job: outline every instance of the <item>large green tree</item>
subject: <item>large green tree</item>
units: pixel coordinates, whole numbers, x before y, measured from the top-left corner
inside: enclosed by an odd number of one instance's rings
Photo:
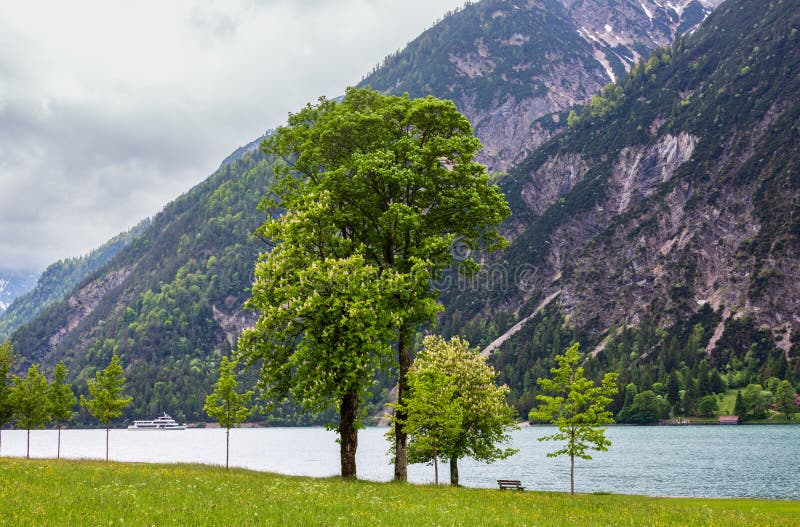
[[[319,411],[334,407],[339,411],[339,421],[331,425],[340,434],[341,476],[349,479],[356,476],[357,431],[361,426],[362,403],[376,370],[390,355],[390,312],[384,309],[384,299],[389,289],[403,287],[376,267],[366,263],[364,256],[352,250],[351,241],[339,236],[327,222],[331,204],[324,193],[310,198],[302,209],[296,208],[267,223],[263,234],[279,243],[270,253],[263,255],[256,268],[256,278],[248,305],[259,310],[260,315],[254,327],[244,332],[239,341],[239,353],[250,363],[261,359],[260,386],[270,399],[279,400],[290,395],[310,411]]]
[[[89,398],[81,395],[80,399],[81,403],[89,412],[93,416],[106,426],[106,445],[105,460],[109,460],[109,433],[111,421],[120,417],[123,409],[127,407],[133,401],[132,397],[123,395],[125,379],[119,357],[115,353],[107,366],[103,371],[97,371],[95,380],[88,382]]]
[[[249,405],[254,394],[251,390],[244,393],[238,393],[238,384],[235,371],[237,364],[236,360],[229,360],[228,356],[223,356],[220,363],[219,376],[212,393],[207,396],[205,400],[204,411],[226,429],[226,470],[229,465],[230,429],[243,422],[252,414],[253,410]]]
[[[410,353],[416,325],[431,321],[437,307],[431,281],[455,261],[450,248],[456,240],[466,247],[496,249],[505,245],[496,228],[511,212],[501,192],[491,183],[485,167],[473,161],[481,146],[468,121],[451,102],[429,97],[411,100],[408,96],[386,96],[372,90],[349,88],[340,102],[321,98],[317,105],[309,105],[289,117],[289,123],[265,141],[264,148],[284,161],[277,169],[279,181],[272,204],[290,211],[304,208],[306,202],[325,193],[330,206],[325,221],[338,236],[353,241],[352,250],[381,273],[391,271],[401,278],[391,277],[403,284],[384,297],[382,309],[391,314],[399,370],[398,395],[401,404],[407,392],[406,376],[411,363]],[[406,434],[401,424],[396,431],[395,480],[407,479]],[[475,270],[475,260],[468,254],[458,262],[462,269]]]
[[[34,364],[29,368],[25,377],[14,376],[13,383],[11,387],[10,398],[16,424],[27,431],[27,443],[26,458],[30,458],[30,429],[42,428],[49,417],[47,406],[47,379],[39,370],[38,364]]]
[[[10,393],[11,377],[11,369],[14,359],[14,354],[12,345],[10,341],[0,343],[0,455],[2,452],[2,427],[10,420],[13,415],[13,408],[9,397]]]
[[[77,401],[70,384],[66,382],[68,370],[63,362],[59,362],[56,366],[54,372],[53,381],[48,385],[47,396],[47,402],[48,412],[52,420],[56,423],[58,431],[57,448],[57,458],[60,458],[61,430],[63,425],[71,420],[73,416],[73,409],[76,405]]]
[[[617,383],[618,373],[606,373],[599,386],[585,377],[583,368],[580,363],[579,343],[574,343],[564,354],[554,357],[558,365],[550,370],[554,378],[541,378],[537,381],[544,393],[536,396],[541,404],[530,413],[530,420],[549,422],[558,427],[558,433],[547,436],[539,437],[539,441],[551,440],[564,442],[563,448],[547,454],[548,458],[566,455],[570,458],[570,491],[574,495],[574,478],[575,458],[590,459],[589,450],[606,451],[611,442],[606,438],[603,426],[614,422],[612,412],[607,409],[618,390]]]
[[[467,456],[488,463],[517,453],[514,449],[497,447],[498,443],[510,441],[509,431],[514,425],[515,410],[506,403],[507,386],[495,386],[496,373],[477,350],[470,349],[468,342],[456,336],[447,342],[440,335],[425,336],[423,347],[410,368],[408,377],[409,393],[403,404],[404,426],[409,435],[408,456],[410,462],[415,463],[434,461],[435,481],[438,486],[438,459],[449,460],[451,485],[457,486],[459,481],[458,460]]]

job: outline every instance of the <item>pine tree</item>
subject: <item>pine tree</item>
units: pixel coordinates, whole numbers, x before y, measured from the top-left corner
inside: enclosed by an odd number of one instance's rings
[[[675,414],[680,413],[680,380],[678,376],[677,371],[673,369],[670,373],[667,380],[667,392],[666,397],[668,402],[671,406]]]
[[[734,409],[734,414],[739,417],[740,421],[745,421],[747,417],[747,409],[744,402],[742,395],[741,388],[737,392]]]

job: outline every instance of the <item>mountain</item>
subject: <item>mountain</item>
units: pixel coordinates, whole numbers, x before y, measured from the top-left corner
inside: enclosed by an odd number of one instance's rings
[[[29,271],[13,272],[5,272],[0,272],[0,317],[4,313],[15,299],[31,290],[36,285],[37,273]]]
[[[713,368],[732,386],[795,374],[796,296],[791,276],[797,270],[795,137],[796,25],[797,0],[766,4],[752,0],[729,0],[686,37],[631,67],[664,33],[695,27],[714,2],[549,1],[527,2],[485,1],[450,15],[363,81],[376,87],[384,77],[392,89],[418,95],[446,88],[475,124],[500,168],[509,167],[500,182],[515,212],[506,229],[512,244],[473,281],[441,282],[446,311],[437,328],[445,334],[463,333],[473,344],[494,345],[492,358],[524,416],[537,375],[546,374],[553,354],[575,337],[595,356],[586,366],[593,375],[604,369],[621,369],[624,381],[645,388],[664,383],[665,376],[678,368],[684,380]],[[167,411],[181,420],[203,420],[202,402],[213,380],[220,355],[230,352],[239,331],[254,320],[242,307],[249,294],[255,256],[268,246],[251,234],[266,219],[255,207],[270,188],[271,161],[250,144],[236,152],[209,179],[169,205],[128,246],[12,336],[16,348],[28,363],[67,360],[79,387],[116,352],[123,357],[133,402],[127,417]],[[460,38],[492,67],[474,75],[455,69],[470,52],[451,47]],[[554,85],[571,77],[596,83],[576,95]],[[609,74],[598,54],[611,64],[614,52],[625,58]],[[541,73],[543,88],[531,89],[532,70]],[[532,113],[524,101],[555,104]],[[501,136],[514,142],[507,153],[500,152]],[[376,401],[385,397],[385,379],[376,388]],[[635,30],[649,38],[623,42]],[[566,105],[584,101],[571,112]]]
[[[547,374],[552,354],[572,338],[579,338],[594,359],[586,365],[591,371],[620,370],[623,379],[647,390],[659,382],[663,388],[673,370],[690,379],[715,369],[732,388],[787,377],[797,382],[800,378],[800,172],[800,12],[798,0],[766,3],[754,0],[730,0],[719,7],[700,28],[636,66],[617,84],[605,88],[572,116],[568,131],[541,146],[511,171],[501,184],[514,210],[508,233],[512,244],[476,283],[445,291],[446,312],[441,327],[446,333],[464,333],[474,342],[489,346],[502,379],[512,386],[518,407],[526,413],[537,376]]]
[[[32,320],[49,305],[63,299],[65,295],[88,275],[92,273],[112,259],[115,255],[148,226],[150,220],[145,220],[129,231],[116,236],[87,255],[81,257],[62,260],[50,265],[38,279],[33,275],[27,275],[26,289],[18,294],[4,312],[0,313],[0,340],[5,340],[18,328]]]
[[[654,48],[670,44],[676,36],[695,27],[722,0],[484,0],[452,13],[421,35],[400,52],[385,58],[382,65],[364,79],[360,85],[392,93],[408,92],[411,97],[430,95],[453,100],[473,125],[484,146],[480,159],[492,170],[506,170],[564,126],[566,115],[558,113],[587,100],[605,85],[620,78]]]

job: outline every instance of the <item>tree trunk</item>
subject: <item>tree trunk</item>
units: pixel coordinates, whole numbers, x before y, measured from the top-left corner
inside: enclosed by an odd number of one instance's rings
[[[348,479],[352,479],[356,478],[356,452],[358,444],[358,431],[356,427],[356,422],[358,415],[359,398],[355,389],[351,388],[345,393],[340,406],[340,422],[339,426],[340,442],[340,451],[341,473],[342,478]]]
[[[439,474],[438,465],[438,453],[434,453],[434,459],[435,479],[435,485],[438,486],[439,484],[439,479],[438,472]]]
[[[411,364],[410,353],[411,329],[409,325],[405,324],[400,326],[398,334],[398,363],[399,367],[398,384],[398,403],[403,403],[407,389],[407,376]],[[402,424],[395,420],[395,467],[394,480],[403,482],[407,481],[407,435]],[[396,412],[396,417],[400,419],[405,419],[406,415],[402,412]]]
[[[61,425],[59,422],[58,426],[58,430],[57,449],[57,459],[60,459],[60,447],[61,429]]]
[[[571,485],[571,494],[574,495],[574,463],[575,465],[574,455],[570,455],[571,461],[571,467],[570,471]]]
[[[451,486],[459,487],[459,479],[457,459],[456,457],[451,457],[449,464],[450,466],[450,476]]]
[[[575,445],[575,441],[576,431],[574,426],[570,430],[570,440],[569,444],[571,465],[570,470],[571,495],[574,495],[574,461],[575,453],[574,455]]]
[[[109,457],[109,427],[107,424],[106,433],[106,454],[105,458],[108,463]]]
[[[26,459],[29,459],[30,457],[30,428],[28,428],[27,431],[27,442]]]
[[[227,427],[226,430],[226,470],[229,469],[229,441],[230,427]]]

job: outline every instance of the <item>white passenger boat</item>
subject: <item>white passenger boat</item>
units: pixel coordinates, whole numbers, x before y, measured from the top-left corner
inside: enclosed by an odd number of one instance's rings
[[[127,427],[130,430],[185,430],[185,425],[180,424],[167,414],[165,412],[164,415],[152,420],[135,420],[133,424]]]

